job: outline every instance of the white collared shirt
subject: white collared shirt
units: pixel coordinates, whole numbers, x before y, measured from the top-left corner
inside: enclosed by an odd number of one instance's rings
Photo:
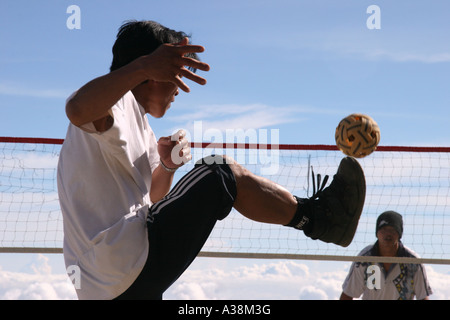
[[[358,262],[353,262],[342,287],[345,295],[355,298],[359,298],[362,294],[362,300],[411,300],[415,297],[419,300],[424,299],[432,294],[427,278],[424,266],[420,264],[391,264],[390,268],[387,272],[381,264]],[[368,278],[372,273],[366,269],[373,265],[378,266],[380,271],[379,288],[367,284]],[[410,249],[406,247],[400,242],[398,257],[414,257],[418,258],[418,255]],[[377,244],[366,246],[359,254],[359,256],[377,256]]]
[[[138,104],[132,93],[128,92],[109,110],[114,119],[114,124],[109,130],[100,133],[96,131],[93,123],[86,124],[82,129],[70,124],[60,155],[58,166],[58,190],[64,225],[64,257],[66,266],[77,266],[80,271],[80,282],[75,286],[79,299],[112,299],[124,292],[134,281],[142,270],[148,256],[148,243],[146,221],[148,210],[151,204],[149,195],[153,171],[159,164],[156,139],[146,117],[144,109]]]

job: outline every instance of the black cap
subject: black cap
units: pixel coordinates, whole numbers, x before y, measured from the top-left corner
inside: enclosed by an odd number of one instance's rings
[[[377,220],[376,227],[376,233],[378,233],[378,231],[381,227],[386,226],[392,226],[398,233],[400,238],[402,237],[403,229],[403,221],[402,216],[398,213],[394,211],[386,211],[379,216]]]

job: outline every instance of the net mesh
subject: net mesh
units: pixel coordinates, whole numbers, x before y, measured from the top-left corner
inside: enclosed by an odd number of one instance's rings
[[[233,210],[227,218],[218,222],[200,254],[206,256],[251,257],[296,257],[314,259],[351,260],[365,247],[375,242],[375,222],[379,214],[387,210],[393,210],[402,214],[404,221],[403,242],[423,258],[436,263],[450,263],[450,148],[380,147],[375,153],[359,161],[365,172],[367,188],[365,205],[356,234],[352,243],[346,248],[309,239],[295,229],[250,221]],[[62,217],[59,207],[56,182],[56,169],[62,140],[32,139],[0,142],[0,250],[4,252],[61,252],[63,237]],[[246,146],[204,144],[193,144],[193,161],[176,172],[175,181],[191,169],[196,160],[213,153],[229,155],[253,172],[280,184],[299,197],[312,196],[312,173],[333,176],[344,155],[332,146],[310,146],[288,145],[265,146],[261,149]]]
[[[414,148],[380,148],[381,150],[359,161],[365,172],[367,188],[365,205],[355,237],[350,246],[346,248],[309,239],[293,229],[253,222],[242,217],[234,210],[228,218],[220,222],[207,243],[204,250],[216,252],[259,253],[263,254],[313,256],[355,256],[366,246],[375,242],[375,223],[378,215],[387,210],[393,210],[402,214],[404,221],[403,242],[425,259],[445,260],[450,258],[450,155],[446,149],[431,149],[418,151]],[[311,166],[315,174],[328,175],[332,178],[343,156],[340,152],[328,147],[326,151],[312,146],[310,151],[304,145],[302,150],[275,150],[271,159],[276,162],[271,164],[278,169],[266,177],[284,186],[292,193],[300,197],[312,196]],[[245,166],[257,174],[261,174],[261,164],[249,164]],[[247,153],[259,153],[254,150],[247,150]],[[291,146],[294,148],[303,146]]]
[[[27,143],[16,143],[2,142],[0,146],[0,247],[24,248],[53,247],[62,247],[62,218],[59,205],[56,182],[56,168],[61,145],[57,144]]]

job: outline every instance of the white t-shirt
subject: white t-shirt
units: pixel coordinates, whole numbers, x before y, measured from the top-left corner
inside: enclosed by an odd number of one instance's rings
[[[140,273],[146,261],[148,253],[148,244],[146,220],[151,201],[149,195],[153,171],[159,164],[156,139],[146,117],[144,110],[135,99],[132,93],[128,92],[109,110],[114,119],[114,125],[108,130],[102,133],[96,132],[93,122],[83,126],[83,130],[70,124],[60,155],[58,166],[58,190],[64,225],[64,258],[67,267],[74,266],[79,268],[79,283],[75,284],[77,294],[80,299],[113,299],[125,291],[134,281]]]
[[[363,300],[411,300],[415,297],[419,300],[424,299],[433,293],[429,285],[424,267],[420,264],[410,264],[400,263],[391,265],[387,273],[382,264],[367,263],[361,262],[354,262],[351,267],[342,287],[345,294],[351,297],[357,298],[361,296]],[[368,285],[368,278],[373,274],[373,270],[367,270],[372,265],[377,265],[380,271],[379,274],[380,277],[379,282],[380,288],[376,288],[375,284]],[[377,251],[377,244],[369,245],[360,252],[359,256],[378,256]],[[399,257],[420,257],[414,252],[400,243],[398,254]]]

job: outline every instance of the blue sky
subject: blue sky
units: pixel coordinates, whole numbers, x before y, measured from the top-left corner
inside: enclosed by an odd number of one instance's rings
[[[449,137],[444,130],[450,123],[449,111],[450,93],[447,87],[450,76],[450,42],[448,13],[450,5],[447,1],[228,1],[133,1],[129,2],[93,1],[1,1],[0,37],[3,43],[0,53],[0,135],[64,138],[68,121],[64,114],[64,101],[68,95],[89,80],[108,72],[111,59],[111,48],[118,28],[126,19],[153,19],[165,25],[192,34],[192,41],[207,48],[200,58],[211,65],[211,72],[205,73],[208,83],[204,88],[191,83],[192,93],[180,95],[165,119],[151,122],[157,135],[165,135],[177,127],[188,127],[196,119],[220,128],[224,119],[229,127],[275,128],[280,130],[280,143],[318,143],[333,144],[334,129],[341,118],[353,112],[362,112],[371,115],[380,125],[383,145],[449,145]],[[381,8],[381,30],[368,30],[366,7],[375,3]],[[77,4],[81,10],[81,30],[66,28],[67,6]],[[229,106],[241,108],[242,114],[227,112]]]
[[[0,5],[0,136],[64,138],[68,122],[64,112],[64,102],[68,95],[93,78],[107,73],[111,60],[111,49],[118,27],[129,18],[155,20],[169,27],[191,34],[193,43],[206,46],[200,58],[211,65],[211,72],[201,74],[209,81],[204,87],[190,83],[191,93],[181,93],[164,119],[149,120],[157,136],[167,135],[180,126],[192,130],[194,121],[202,121],[205,129],[279,129],[279,142],[289,144],[334,144],[334,129],[342,117],[355,112],[370,114],[378,123],[381,130],[381,145],[449,146],[450,105],[450,18],[450,2],[443,0],[405,0],[387,1],[379,0],[315,1],[279,0],[217,1],[141,0],[123,1],[43,0],[39,1],[1,0]],[[35,257],[15,255],[16,263],[0,255],[0,263],[5,271],[19,264],[18,270],[30,270],[30,259],[36,259],[45,267],[49,262],[58,271],[61,257]],[[381,9],[381,29],[369,30],[366,25],[367,7],[374,4]],[[70,15],[65,11],[73,3],[81,8],[81,29],[69,30],[65,24]],[[198,265],[213,264],[225,269],[236,263],[201,259]],[[276,271],[292,267],[284,262],[277,262],[274,267]],[[195,281],[184,287],[195,291]],[[312,292],[323,298],[323,293]]]

